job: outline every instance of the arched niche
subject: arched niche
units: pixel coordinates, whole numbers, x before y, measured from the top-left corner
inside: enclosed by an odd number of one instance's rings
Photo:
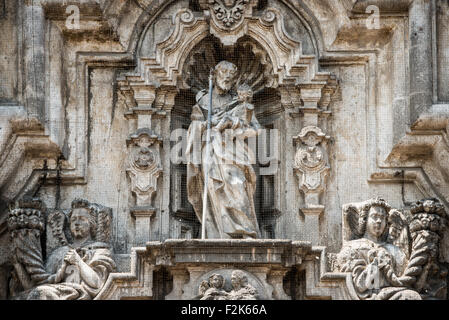
[[[317,41],[310,37],[310,32],[295,11],[285,5],[283,1],[258,1],[254,0],[228,1],[187,1],[181,0],[168,5],[145,29],[136,52],[137,60],[135,72],[123,74],[118,80],[119,88],[127,101],[128,110],[126,115],[130,121],[132,130],[136,131],[144,127],[153,130],[164,139],[162,152],[164,176],[160,192],[166,193],[162,196],[160,212],[170,212],[179,226],[171,229],[177,230],[171,237],[196,237],[198,229],[198,223],[185,195],[185,168],[170,162],[170,148],[174,145],[169,136],[174,129],[187,129],[190,122],[191,107],[195,104],[195,94],[202,89],[206,89],[209,70],[222,60],[231,60],[240,69],[239,82],[249,84],[255,93],[256,115],[263,126],[268,129],[285,129],[288,121],[291,129],[299,125],[293,119],[308,113],[305,124],[319,126],[327,116],[330,97],[336,87],[336,81],[330,74],[319,70]],[[288,158],[294,159],[293,147],[275,151],[283,154],[279,171],[271,176],[259,176],[256,200],[256,211],[259,217],[262,234],[267,238],[275,238],[275,220],[289,200],[281,192],[281,185],[293,175],[293,169],[285,164]],[[220,10],[229,10],[240,4],[240,12],[230,24],[224,23],[222,17],[216,17]],[[280,140],[292,146],[294,133],[282,130]],[[288,29],[294,29],[295,24],[303,26],[303,32],[292,36]],[[217,12],[217,2],[222,5]]]
[[[192,107],[196,103],[195,98],[199,91],[208,88],[208,82],[209,72],[221,61],[225,60],[233,63],[237,66],[239,73],[234,90],[240,85],[245,84],[251,87],[254,94],[253,101],[257,118],[262,127],[266,130],[266,138],[263,149],[259,150],[263,141],[259,139],[256,148],[256,153],[260,155],[265,152],[263,158],[257,156],[257,163],[253,165],[257,176],[257,186],[254,199],[261,233],[265,238],[273,238],[275,220],[279,212],[279,200],[275,192],[278,188],[280,172],[266,174],[261,167],[267,167],[271,164],[263,161],[279,151],[270,149],[270,140],[275,134],[274,130],[281,131],[282,113],[281,98],[271,61],[268,55],[256,41],[248,36],[242,36],[233,46],[225,46],[214,35],[209,35],[197,44],[189,53],[182,68],[182,86],[175,98],[174,106],[171,111],[171,121],[170,128],[172,132],[179,129],[187,130],[191,122],[190,118]],[[171,164],[171,188],[170,195],[172,207],[171,212],[177,217],[191,222],[196,231],[200,227],[193,210],[187,199],[186,182],[186,163]],[[171,142],[173,147],[178,142]]]

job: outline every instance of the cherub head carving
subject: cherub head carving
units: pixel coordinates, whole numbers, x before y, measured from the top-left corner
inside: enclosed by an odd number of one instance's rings
[[[68,216],[70,228],[70,231],[74,240],[89,239],[96,237],[97,222],[97,218],[95,213],[89,206],[89,202],[85,200],[79,199],[75,199],[72,203],[72,208]]]
[[[155,161],[155,157],[153,152],[150,148],[153,143],[153,142],[148,139],[148,138],[144,136],[140,138],[136,144],[137,148],[135,153],[134,156],[134,162],[137,167],[142,168],[148,168]]]
[[[111,209],[87,201],[83,199],[76,199],[72,201],[71,209],[68,215],[70,233],[74,242],[83,243],[89,240],[93,240],[101,242],[109,242],[111,217]]]
[[[127,142],[129,144],[132,146],[131,153],[131,161],[133,166],[139,169],[144,170],[150,170],[158,164],[158,147],[157,145],[160,141],[160,137],[153,132],[147,128],[143,128],[138,130],[135,134],[131,135]]]
[[[234,270],[231,275],[231,283],[235,291],[248,285],[248,279],[246,275],[240,270]]]
[[[218,289],[222,289],[224,286],[225,282],[223,276],[219,274],[215,273],[209,277],[209,283],[211,287]]]
[[[360,214],[359,223],[360,230],[360,234],[364,234],[362,236],[371,240],[380,241],[381,239],[385,239],[385,235],[387,230],[388,216],[391,206],[386,203],[383,199],[378,198],[367,201],[362,210]]]

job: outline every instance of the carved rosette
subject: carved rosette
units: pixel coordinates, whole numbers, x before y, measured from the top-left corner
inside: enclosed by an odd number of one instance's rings
[[[140,129],[127,140],[129,151],[129,163],[127,171],[131,182],[131,191],[136,195],[136,206],[151,206],[153,196],[157,190],[157,181],[162,171],[162,168],[160,156],[160,150],[161,138],[149,129],[145,128],[144,129]]]
[[[303,191],[306,197],[306,204],[315,205],[319,205],[318,199],[311,199],[310,195],[314,194],[318,195],[326,188],[326,178],[330,169],[328,162],[328,157],[326,147],[326,142],[331,138],[325,135],[319,127],[309,126],[302,129],[301,133],[298,136],[294,137],[297,147],[294,164],[294,169],[298,177],[298,186],[301,191]]]

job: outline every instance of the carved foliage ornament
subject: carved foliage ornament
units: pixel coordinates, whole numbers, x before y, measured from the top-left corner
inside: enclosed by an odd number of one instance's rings
[[[222,29],[233,29],[237,26],[242,22],[245,15],[251,15],[253,6],[257,5],[257,1],[251,0],[200,0],[200,5],[204,10],[208,10],[217,26]]]
[[[222,23],[224,27],[229,28],[233,27],[236,24],[241,21],[245,10],[245,7],[249,0],[226,0],[222,1],[218,0],[209,1],[212,7],[213,12],[216,19]]]

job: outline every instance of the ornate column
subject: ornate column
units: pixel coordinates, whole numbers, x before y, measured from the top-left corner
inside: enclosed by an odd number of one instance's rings
[[[128,87],[126,83],[122,83],[121,91],[130,108],[126,114],[132,127],[137,130],[127,139],[128,155],[127,173],[130,180],[130,190],[133,196],[130,202],[130,213],[135,219],[135,245],[142,245],[152,239],[151,225],[153,217],[158,213],[161,220],[161,229],[167,229],[167,233],[159,229],[159,233],[168,236],[168,215],[169,196],[168,192],[170,179],[169,134],[170,125],[166,118],[174,104],[174,98],[176,94],[176,90],[157,89],[153,86],[147,85]],[[156,195],[162,185],[167,192],[159,196],[159,205],[153,203]],[[162,136],[167,137],[163,141]]]
[[[315,126],[308,126],[303,128],[300,134],[294,138],[297,149],[295,156],[294,166],[294,170],[298,178],[298,186],[304,195],[304,207],[300,208],[305,216],[305,224],[304,228],[307,230],[308,240],[315,244],[319,243],[319,219],[325,208],[321,197],[326,188],[326,181],[330,168],[328,159],[326,143],[330,138],[323,133],[321,129]]]
[[[312,82],[300,84],[297,89],[300,93],[301,105],[298,110],[301,114],[302,129],[299,135],[293,137],[293,141],[296,149],[294,157],[293,170],[298,180],[298,188],[304,196],[304,202],[300,209],[304,216],[304,227],[306,239],[314,244],[319,244],[320,237],[319,230],[320,218],[324,212],[325,208],[324,198],[323,194],[326,189],[327,179],[330,169],[327,143],[331,138],[324,132],[327,128],[327,122],[328,116],[332,113],[328,109],[331,99],[331,95],[336,91],[337,85],[336,79],[328,75],[324,76],[320,75],[326,82]]]
[[[130,211],[136,220],[136,231],[135,240],[136,244],[143,244],[150,240],[151,236],[150,231],[151,218],[154,214],[156,210],[152,205],[153,197],[157,189],[157,183],[162,169],[160,157],[160,150],[161,138],[148,128],[141,128],[126,141],[129,149],[129,162],[127,171],[131,184],[131,190],[135,197],[135,206],[131,207]]]

